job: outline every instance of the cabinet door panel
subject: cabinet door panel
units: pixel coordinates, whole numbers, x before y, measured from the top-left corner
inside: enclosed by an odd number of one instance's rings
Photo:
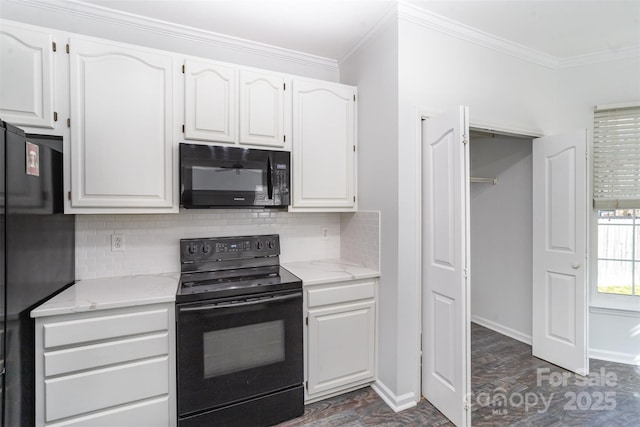
[[[192,61],[185,61],[185,138],[199,140],[229,142],[233,143],[237,142],[236,107],[237,87],[235,69],[216,64]]]
[[[167,420],[170,414],[169,399],[168,395],[163,397],[147,400],[130,405],[117,407],[112,409],[95,413],[88,415],[66,420],[63,425],[66,427],[76,426],[89,427],[104,427],[108,426],[129,427],[165,427],[169,424]]]
[[[274,146],[284,146],[284,81],[282,77],[244,71],[240,72],[240,97],[241,101],[240,116],[240,143]]]
[[[72,207],[173,207],[172,125],[172,56],[144,50],[79,39],[71,39],[70,70],[71,91]]]
[[[307,304],[309,308],[326,305],[359,300],[371,299],[375,297],[375,286],[374,281],[363,281],[348,284],[338,283],[332,286],[313,287],[308,290]]]
[[[375,354],[375,305],[373,301],[359,303],[347,304],[325,309],[309,310],[309,321],[308,338],[309,342],[308,367],[308,391],[309,395],[334,389],[374,378],[375,372],[374,360]]]
[[[160,355],[169,354],[169,341],[167,331],[158,334],[107,342],[61,350],[44,352],[44,373],[46,377],[96,368]]]
[[[140,362],[123,365],[45,380],[45,416],[47,422],[81,414],[156,396],[164,395],[169,393],[169,366],[167,357],[163,357]]]
[[[342,85],[301,81],[294,81],[293,113],[294,117],[293,162],[294,181],[293,190],[293,207],[353,207],[355,192],[355,113],[354,88]]]
[[[53,111],[53,65],[52,38],[50,34],[3,23],[0,29],[0,90],[0,116],[4,120],[15,125],[20,125],[49,128],[54,128]]]
[[[134,335],[165,330],[169,328],[169,316],[168,309],[164,308],[156,310],[141,311],[111,315],[106,315],[62,321],[53,321],[45,323],[43,327],[43,335],[44,347],[48,349],[59,346],[73,345]]]

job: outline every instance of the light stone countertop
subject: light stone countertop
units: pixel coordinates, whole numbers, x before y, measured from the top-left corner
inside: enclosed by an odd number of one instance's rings
[[[163,274],[155,274],[81,280],[67,289],[31,311],[31,318],[48,316],[126,307],[130,307],[150,304],[174,302],[179,280],[180,273],[167,273]]]
[[[296,276],[303,280],[303,286],[337,282],[378,277],[381,274],[375,270],[360,266],[360,265],[341,260],[318,260],[316,261],[308,261],[285,263],[282,266]]]

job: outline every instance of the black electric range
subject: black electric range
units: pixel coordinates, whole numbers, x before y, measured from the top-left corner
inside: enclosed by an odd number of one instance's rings
[[[251,236],[187,239],[181,239],[181,279],[176,297],[178,400],[178,427],[187,427],[219,425],[255,426],[272,425],[301,415],[304,410],[303,375],[303,346],[302,281],[279,265],[280,244],[278,235],[257,235]]]

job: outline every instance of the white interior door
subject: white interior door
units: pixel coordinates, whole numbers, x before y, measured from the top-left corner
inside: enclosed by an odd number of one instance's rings
[[[533,355],[574,372],[583,373],[588,370],[587,343],[586,226],[586,130],[575,133],[539,138],[533,142],[533,325],[532,349]]]
[[[422,394],[457,426],[470,426],[470,411],[465,402],[465,397],[470,390],[470,340],[468,294],[469,224],[469,186],[468,123],[466,107],[424,120],[422,124],[422,218],[422,285],[423,335]]]

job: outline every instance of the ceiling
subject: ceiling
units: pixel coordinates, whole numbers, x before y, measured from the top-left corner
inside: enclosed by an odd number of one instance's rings
[[[394,7],[396,0],[82,0],[82,2],[182,25],[285,48],[330,59],[339,60]],[[602,0],[596,1],[574,0],[439,0],[402,0],[407,4],[419,7],[493,35],[528,47],[560,59],[601,52],[640,47],[640,0]]]

